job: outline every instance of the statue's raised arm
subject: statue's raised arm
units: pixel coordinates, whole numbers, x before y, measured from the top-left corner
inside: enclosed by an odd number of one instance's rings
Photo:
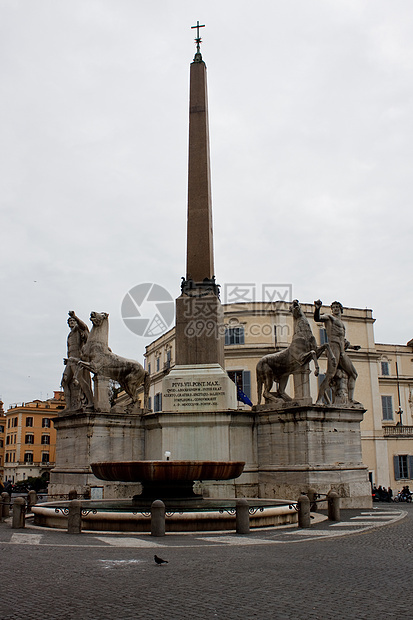
[[[316,323],[329,321],[330,317],[330,315],[326,314],[320,314],[320,311],[322,306],[322,302],[319,298],[319,300],[314,301],[315,308],[314,315],[314,320]]]

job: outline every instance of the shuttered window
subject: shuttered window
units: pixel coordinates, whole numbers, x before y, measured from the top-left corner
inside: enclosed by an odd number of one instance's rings
[[[382,416],[384,421],[392,421],[393,419],[393,413],[392,396],[383,396],[382,394],[381,398],[382,402]]]

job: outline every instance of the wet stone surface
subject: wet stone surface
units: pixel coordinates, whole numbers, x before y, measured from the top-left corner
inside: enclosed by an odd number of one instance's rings
[[[0,523],[0,565],[2,569],[2,596],[0,616],[2,620],[15,620],[28,617],[37,620],[84,618],[158,619],[179,620],[184,619],[295,618],[327,619],[334,618],[387,618],[410,617],[413,601],[410,585],[413,542],[413,506],[380,505],[369,511],[342,511],[342,520],[339,524],[314,519],[310,529],[288,528],[280,530],[259,530],[245,536],[228,533],[173,535],[157,538],[146,535],[101,533],[70,535],[65,532],[28,527],[12,531],[10,522]],[[154,561],[154,554],[169,561],[160,567]]]

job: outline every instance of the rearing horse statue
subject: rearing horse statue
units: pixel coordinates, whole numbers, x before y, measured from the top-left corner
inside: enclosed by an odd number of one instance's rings
[[[93,325],[85,345],[83,347],[81,360],[70,360],[75,361],[82,367],[97,375],[112,379],[118,382],[132,400],[132,407],[138,400],[138,389],[143,383],[144,391],[144,410],[148,410],[148,402],[150,382],[149,373],[137,361],[124,358],[117,355],[112,352],[108,345],[108,314],[104,312],[91,312],[90,319]]]
[[[298,300],[294,300],[290,307],[294,321],[294,331],[291,344],[284,350],[262,357],[258,363],[256,369],[258,401],[258,406],[261,402],[262,391],[266,404],[279,398],[287,402],[292,400],[285,391],[290,375],[299,370],[313,359],[315,366],[315,375],[318,376],[319,372],[318,359],[325,350],[334,366],[337,362],[328,343],[318,346],[307,318],[302,310]],[[275,397],[270,393],[274,382],[278,383],[278,389]]]

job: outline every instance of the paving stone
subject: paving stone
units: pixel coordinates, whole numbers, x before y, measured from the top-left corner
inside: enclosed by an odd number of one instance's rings
[[[74,536],[61,531],[46,531],[37,529],[11,530],[10,523],[0,523],[0,561],[2,584],[0,620],[69,620],[83,618],[102,620],[115,618],[155,620],[228,620],[244,618],[271,619],[366,619],[411,617],[413,600],[410,586],[413,544],[413,506],[403,506],[406,517],[389,524],[377,519],[377,526],[352,526],[346,534],[329,521],[317,522],[313,529],[324,533],[312,537],[311,530],[259,530],[246,537],[233,534],[202,534],[168,536],[156,540],[156,547],[152,547],[153,538],[144,535],[86,534]],[[362,515],[362,511],[341,511],[343,527],[352,517]],[[155,550],[157,554],[170,562],[158,567],[153,558]],[[389,513],[389,521],[401,514],[399,509]]]

